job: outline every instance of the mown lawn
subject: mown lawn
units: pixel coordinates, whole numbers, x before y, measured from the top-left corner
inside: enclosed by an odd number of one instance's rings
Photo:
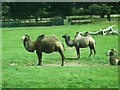
[[[95,66],[89,67],[91,66],[85,66],[81,67],[77,66],[73,66],[69,67],[70,66],[64,67],[57,67],[45,66],[41,67],[37,66],[29,66],[25,67],[19,66],[15,66],[13,67],[4,67],[3,74],[3,87],[7,87],[12,88],[10,87],[23,88],[27,88],[25,87],[34,88],[54,88],[90,88],[117,88],[118,86],[118,78],[117,80],[118,73],[118,69],[117,67],[99,66],[100,67]]]
[[[96,41],[96,49],[97,53],[95,57],[93,56],[89,58],[88,59],[89,52],[89,48],[81,49],[81,58],[78,60],[74,59],[76,58],[76,52],[74,47],[72,48],[68,47],[65,43],[63,38],[61,36],[65,34],[69,34],[71,37],[73,39],[76,32],[79,31],[96,31],[96,30],[105,28],[111,25],[115,25],[114,29],[118,29],[118,24],[117,20],[114,20],[110,22],[107,21],[101,22],[100,21],[95,23],[80,25],[68,25],[62,26],[40,27],[30,27],[8,28],[3,28],[2,31],[2,83],[2,87],[6,88],[8,87],[13,88],[11,87],[26,88],[58,88],[89,88],[87,87],[94,88],[102,88],[102,87],[106,88],[108,87],[113,88],[117,88],[118,86],[118,67],[116,66],[110,66],[109,63],[108,58],[106,55],[106,51],[112,49],[110,48],[114,48],[118,50],[118,36],[114,35],[103,36],[99,35],[97,36],[93,36],[93,37]],[[43,33],[48,36],[53,35],[53,34],[57,36],[58,36],[65,46],[65,49],[64,54],[66,58],[65,61],[65,66],[61,68],[61,59],[59,53],[43,54],[43,58],[42,62],[43,66],[37,66],[38,61],[36,53],[30,53],[25,50],[22,43],[21,38],[23,35],[27,34],[31,37],[32,41],[36,39],[38,35],[43,34]]]

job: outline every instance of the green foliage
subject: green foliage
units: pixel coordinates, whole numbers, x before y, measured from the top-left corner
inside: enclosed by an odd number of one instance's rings
[[[98,4],[94,4],[90,6],[89,7],[89,11],[91,15],[96,15],[100,14],[100,8],[101,8]]]
[[[84,8],[78,8],[78,9],[74,7],[73,6],[72,10],[71,10],[73,15],[83,15],[85,12]]]
[[[102,5],[94,4],[90,6],[89,5],[89,10],[90,14],[95,15],[104,15],[112,13],[111,12],[111,7],[106,5],[107,4],[100,4]]]
[[[8,3],[2,3],[2,15],[4,16],[8,16],[9,10],[9,8]]]
[[[104,14],[110,14],[111,12],[111,7],[106,5],[107,4],[101,4],[100,14],[106,15]]]
[[[38,13],[37,11],[37,15],[41,17],[41,18],[43,17],[45,17],[43,16],[47,14],[46,9],[47,8],[39,8]],[[43,19],[41,19],[41,20],[42,20]]]
[[[110,14],[112,11],[112,14],[119,13],[119,9],[120,7],[116,5],[118,4],[114,2],[112,3],[99,3],[91,2],[93,3],[88,2],[90,3],[84,2],[76,2],[78,3],[74,2],[15,2],[5,3],[6,2],[2,3],[3,7],[2,6],[3,10],[2,8],[3,17],[4,16],[10,17],[9,18],[14,20],[19,19],[23,19],[32,18],[36,19],[36,23],[39,17],[41,18],[46,17],[53,17],[60,16],[62,18],[66,18],[66,16],[71,15],[88,15],[101,14],[105,15],[103,14]],[[8,13],[9,11],[9,15]]]

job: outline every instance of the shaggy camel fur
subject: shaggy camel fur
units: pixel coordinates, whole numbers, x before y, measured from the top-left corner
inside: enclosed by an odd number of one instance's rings
[[[38,65],[41,65],[42,56],[42,52],[49,53],[51,53],[55,51],[56,53],[58,51],[60,53],[62,60],[62,64],[61,64],[63,67],[64,63],[64,58],[65,58],[63,53],[64,49],[63,45],[57,37],[55,36],[46,37],[43,33],[42,35],[38,36],[38,39],[37,37],[36,41],[33,42],[31,41],[29,36],[27,35],[23,36],[22,38],[25,49],[30,52],[34,52],[36,49],[36,53],[38,57],[39,63],[38,61]]]
[[[71,47],[75,46],[77,53],[77,59],[81,58],[80,57],[80,50],[78,49],[83,48],[89,47],[90,49],[90,53],[89,57],[90,57],[92,53],[92,49],[94,52],[94,56],[96,54],[95,45],[95,41],[92,37],[91,34],[90,36],[88,32],[85,33],[85,36],[81,36],[79,32],[77,32],[75,36],[74,40],[71,40],[69,35],[66,34],[62,36],[65,40],[66,44]]]
[[[120,59],[118,59],[117,55],[117,51],[115,49],[111,49],[111,50],[106,52],[106,55],[109,56],[109,60],[111,65],[120,65]]]

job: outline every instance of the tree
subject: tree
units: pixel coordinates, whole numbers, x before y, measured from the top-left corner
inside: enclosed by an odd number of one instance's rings
[[[100,11],[100,17],[103,18],[104,18],[104,15],[107,15],[107,20],[110,21],[112,19],[110,18],[111,10],[112,6],[107,6],[107,4],[101,4],[101,11],[100,9],[101,13]]]
[[[35,9],[35,13],[33,13],[31,14],[35,17],[35,21],[38,22],[38,18],[40,18],[42,20],[43,17],[49,13],[47,11],[49,7],[48,8],[48,3],[40,2],[39,3],[35,3],[34,7],[37,7]]]
[[[101,8],[98,4],[94,4],[90,6],[89,6],[88,10],[89,9],[90,16],[92,17],[92,15],[96,15],[100,14],[100,8]]]
[[[60,16],[61,18],[65,18],[67,17],[65,16],[70,14],[70,7],[71,3],[69,2],[52,2],[54,3],[49,3],[49,7],[50,5],[49,9],[49,13],[52,13],[54,17],[55,16]]]
[[[117,5],[117,3],[99,3],[93,2],[89,3],[83,2],[11,2],[7,3],[3,3],[2,12],[3,16],[9,17],[13,19],[15,22],[18,19],[23,19],[34,18],[36,22],[38,22],[38,18],[41,18],[42,21],[42,18],[46,16],[51,17],[53,17],[58,16],[62,18],[66,18],[67,15],[91,15],[89,16],[96,15],[100,15],[101,18],[104,18],[105,15],[107,15],[107,19],[110,20],[110,14],[117,13],[120,11],[120,6]],[[114,7],[111,7],[112,6]]]
[[[46,10],[46,8],[39,8],[36,14],[36,15],[39,19],[40,16],[41,21],[42,19],[44,16],[44,15],[48,14]],[[37,21],[36,20],[36,22],[37,22]]]
[[[11,2],[9,3],[10,9],[10,17],[13,18],[14,21],[16,21],[16,19],[22,19],[33,18],[34,17],[36,22],[38,22],[39,14],[42,19],[43,14],[45,14],[45,9],[46,11],[45,7],[46,9],[45,3],[41,2],[15,2],[17,3],[13,2],[15,3]]]
[[[74,7],[72,8],[71,9],[72,15],[78,15],[79,11],[79,10]]]
[[[9,12],[9,8],[8,3],[4,3],[6,2],[2,3],[2,16],[3,16],[5,17],[3,18],[8,17]]]
[[[107,6],[107,4],[100,3],[102,4],[98,5],[100,4],[94,4],[90,6],[89,7],[90,16],[95,15],[100,15],[101,18],[104,18],[105,15],[107,15],[107,20],[109,20],[110,22],[111,18],[110,19],[111,10],[112,6]]]

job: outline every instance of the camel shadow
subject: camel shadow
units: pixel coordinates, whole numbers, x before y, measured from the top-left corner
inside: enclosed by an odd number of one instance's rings
[[[79,60],[76,58],[65,58],[65,60]]]
[[[80,59],[74,58],[65,58],[65,60],[78,60]],[[56,60],[62,59],[60,58],[45,58],[51,60],[57,59]]]

